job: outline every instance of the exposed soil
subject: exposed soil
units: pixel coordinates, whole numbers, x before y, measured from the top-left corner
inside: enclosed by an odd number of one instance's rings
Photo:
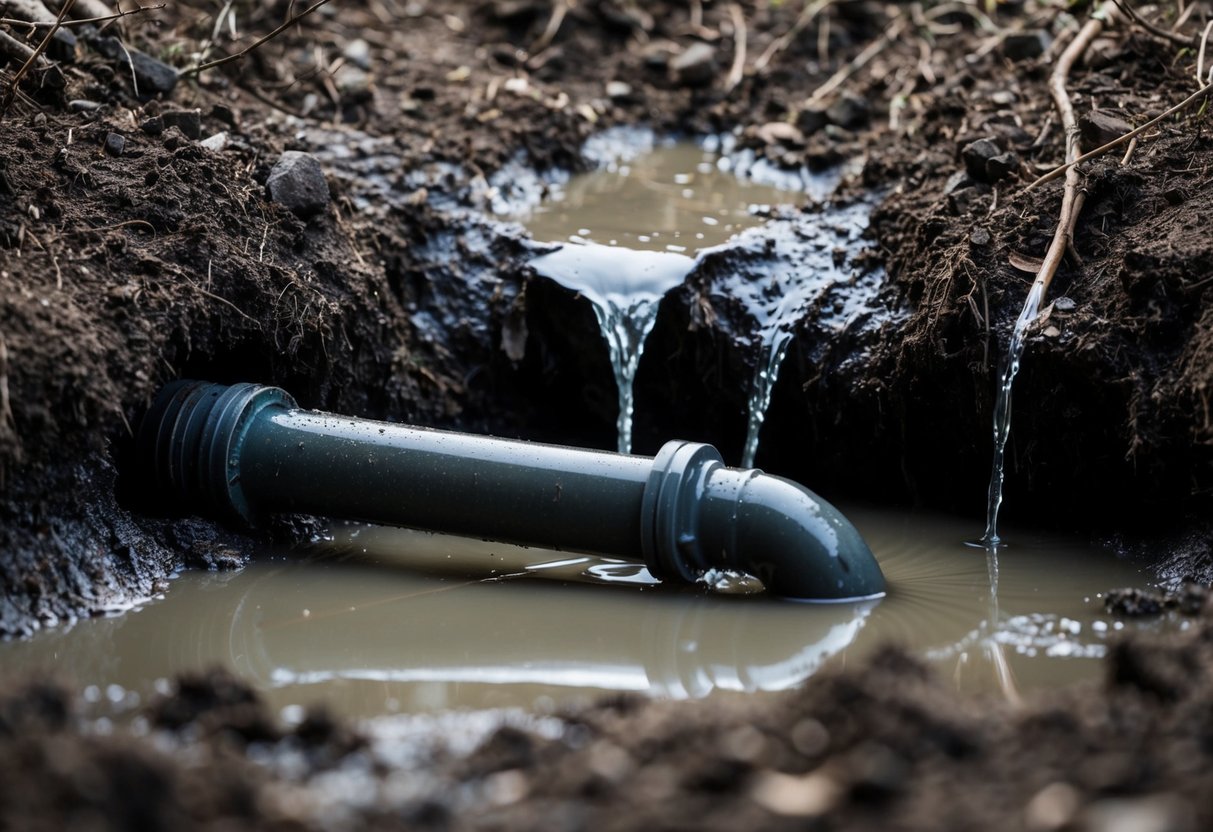
[[[1064,155],[1046,77],[1076,24],[1068,14],[1034,5],[1000,4],[990,35],[973,5],[944,12],[848,1],[830,5],[760,71],[753,64],[798,19],[802,3],[742,2],[748,73],[730,90],[725,80],[741,39],[731,4],[578,2],[547,36],[554,5],[544,2],[370,2],[331,4],[244,59],[151,96],[132,87],[131,61],[101,38],[118,33],[126,46],[184,68],[213,35],[212,58],[285,20],[292,3],[234,4],[235,24],[216,26],[219,5],[180,2],[77,33],[80,41],[28,75],[0,127],[0,635],[131,604],[183,566],[239,566],[251,540],[199,520],[155,517],[136,483],[121,478],[133,428],[157,387],[178,376],[282,384],[305,406],[440,426],[612,447],[615,393],[585,305],[528,274],[525,236],[475,212],[494,200],[493,176],[541,191],[518,172],[583,168],[583,139],[613,124],[701,134],[738,130],[741,143],[786,166],[862,162],[840,198],[879,193],[868,261],[890,275],[884,301],[905,313],[893,323],[823,336],[807,315],[776,389],[758,463],[830,495],[902,500],[980,513],[988,467],[992,398],[999,355],[1032,276],[1016,268],[1041,255],[1057,221],[1059,182],[1025,194],[1025,186]],[[1178,829],[1203,827],[1205,636],[1153,652],[1126,646],[1111,663],[1112,683],[1013,712],[957,701],[901,657],[818,682],[776,707],[621,705],[584,715],[587,735],[628,750],[590,759],[596,744],[538,749],[515,784],[527,798],[486,815],[390,811],[367,822],[500,826],[634,826],[775,825],[769,808],[790,782],[758,771],[825,772],[808,790],[839,811],[827,825],[922,828],[1061,828],[1104,796],[1167,793],[1133,805]],[[1117,151],[1085,166],[1087,203],[1018,382],[1007,501],[1019,516],[1117,535],[1124,548],[1150,550],[1162,576],[1213,578],[1207,521],[1213,498],[1213,238],[1208,231],[1213,140],[1200,105],[1148,132],[1125,165]],[[174,770],[143,740],[79,737],[60,693],[9,699],[1,729],[16,776],[57,783],[101,812],[109,795],[144,794],[151,827],[186,821],[290,825],[255,798],[260,778],[235,782],[242,755],[221,744]],[[745,321],[711,298],[712,270],[667,297],[638,379],[637,449],[644,453],[672,435],[712,441],[736,459],[754,358]],[[1116,118],[1136,125],[1193,92],[1195,53],[1120,20],[1091,48],[1069,83],[1076,108],[1092,122],[1090,147]],[[306,219],[267,198],[266,179],[284,149],[315,153],[327,172],[333,203]],[[15,785],[1,808],[12,826],[27,809],[53,825],[66,804]],[[874,43],[882,48],[815,108],[805,98]],[[812,753],[788,745],[806,714],[829,726],[829,744]],[[1208,9],[1200,3],[1180,31],[1199,34]],[[1037,29],[1056,35],[1042,55],[1029,48]],[[298,536],[299,524],[284,523],[270,534]]]

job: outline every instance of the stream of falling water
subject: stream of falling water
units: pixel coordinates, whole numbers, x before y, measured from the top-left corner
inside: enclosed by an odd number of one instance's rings
[[[1001,380],[995,403],[993,423],[994,448],[990,480],[989,484],[986,526],[980,543],[989,549],[996,550],[1001,541],[997,529],[998,516],[1002,501],[1005,467],[1005,448],[1010,434],[1011,420],[1012,386],[1019,369],[1026,342],[1027,330],[1038,315],[1044,294],[1043,284],[1034,283],[1016,322],[1001,369]]]
[[[631,452],[635,378],[646,339],[655,324],[660,300],[666,292],[683,282],[697,262],[688,255],[725,242],[739,231],[766,221],[755,206],[799,201],[798,194],[745,179],[738,171],[752,169],[691,142],[658,142],[649,134],[629,143],[624,136],[607,145],[600,169],[551,186],[552,197],[522,217],[536,241],[557,241],[563,248],[531,261],[537,273],[583,295],[591,303],[609,352],[618,394],[618,451]],[[775,371],[769,371],[757,384],[765,389],[768,402]],[[809,188],[808,179],[793,183],[801,189]]]
[[[537,273],[579,293],[591,303],[602,335],[607,344],[617,390],[619,412],[617,418],[618,452],[631,453],[635,378],[646,340],[656,322],[659,303],[665,292],[681,283],[694,266],[695,261],[685,255],[669,252],[644,251],[587,243],[563,245],[559,250],[534,258],[531,264]]]

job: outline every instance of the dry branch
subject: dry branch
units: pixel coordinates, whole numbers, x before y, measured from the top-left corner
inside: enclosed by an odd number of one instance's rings
[[[100,0],[52,0],[47,0],[47,4],[55,12],[60,12],[65,4],[69,7],[69,11],[73,17],[104,18],[111,18],[114,13],[113,9],[106,3]]]
[[[1066,157],[1068,165],[1058,225],[1034,282],[1033,289],[1040,286],[1040,296],[1043,300],[1065,254],[1072,246],[1073,231],[1086,196],[1081,188],[1081,178],[1074,163],[1082,156],[1079,129],[1066,84],[1073,65],[1103,28],[1105,22],[1097,11],[1084,25],[1059,58],[1050,76],[1049,87],[1061,119],[1066,138]],[[1107,19],[1111,20],[1112,8],[1105,5],[1100,8],[1105,11]]]
[[[52,20],[57,16],[40,0],[1,0],[0,5],[0,14],[13,17],[19,20],[32,23]]]
[[[736,2],[729,5],[729,11],[734,31],[733,36],[735,46],[733,62],[725,81],[724,90],[726,94],[731,91],[740,83],[744,76],[747,48],[747,26],[743,11]]]
[[[269,33],[243,49],[233,54],[181,71],[180,77],[186,77],[199,74],[204,71],[215,68],[240,59],[288,29],[320,8],[328,4],[331,0],[316,0],[318,1],[290,18]]]
[[[1181,35],[1173,31],[1167,30],[1157,26],[1144,19],[1131,4],[1128,0],[1113,0],[1113,2],[1135,22],[1152,35],[1176,44],[1182,47],[1190,47],[1194,42],[1194,37]]]
[[[1184,100],[1168,109],[1153,119],[1109,142],[1095,149],[1068,160],[1067,162],[1040,177],[1025,188],[1025,193],[1054,179],[1064,173],[1068,173],[1079,164],[1101,155],[1135,138],[1170,116],[1180,111],[1213,92],[1213,82],[1210,82]]]
[[[75,0],[67,0],[60,9],[55,25],[49,29],[37,48],[33,50],[10,81],[9,86],[0,104],[0,120],[6,116],[16,94],[19,85],[31,68],[37,64],[74,4]]]

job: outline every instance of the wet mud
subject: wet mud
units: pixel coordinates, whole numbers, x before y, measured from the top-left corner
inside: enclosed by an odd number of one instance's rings
[[[1062,158],[1063,140],[1046,87],[1049,69],[1087,10],[1004,3],[985,27],[985,11],[835,2],[797,28],[803,3],[600,3],[522,3],[359,2],[327,6],[237,63],[155,89],[149,71],[239,49],[229,33],[269,32],[289,14],[288,3],[259,4],[218,28],[210,5],[183,2],[89,29],[24,78],[0,125],[0,634],[11,636],[124,607],[159,592],[181,568],[238,568],[263,540],[188,518],[160,516],[125,470],[132,431],[155,389],[178,376],[284,385],[304,407],[604,448],[615,447],[618,399],[590,305],[529,269],[534,243],[507,216],[603,158],[587,142],[610,128],[644,126],[657,136],[732,137],[722,152],[757,178],[784,171],[801,183],[843,165],[834,209],[872,203],[866,229],[838,265],[841,283],[872,281],[871,308],[836,310],[834,290],[817,293],[794,322],[762,427],[756,463],[828,495],[957,509],[982,525],[998,358],[1056,221],[1061,186],[1024,187]],[[339,827],[343,818],[378,826],[586,827],[801,825],[829,810],[823,825],[886,829],[894,812],[905,828],[1101,828],[1110,813],[1130,812],[1156,828],[1203,828],[1206,638],[1199,633],[1113,648],[1105,682],[1033,699],[1020,709],[957,697],[916,663],[893,653],[811,683],[776,704],[722,703],[695,709],[626,699],[576,716],[572,740],[511,729],[451,768],[466,797],[423,799],[439,767],[360,805],[309,803],[302,787],[318,769],[264,767],[256,742],[307,749],[234,682],[205,680],[191,686],[240,715],[169,722],[197,756],[170,765],[158,741],[76,720],[72,695],[45,686],[9,696],[0,710],[7,824],[136,822],[149,827]],[[1086,204],[1041,322],[1029,331],[1008,452],[1005,520],[1093,530],[1173,582],[1213,579],[1208,516],[1213,488],[1213,288],[1207,224],[1211,141],[1202,109],[1161,122],[1122,165],[1118,153],[1084,165]],[[753,314],[721,288],[729,273],[765,275],[819,254],[823,194],[715,254],[662,304],[636,379],[635,448],[648,452],[671,436],[715,442],[730,461],[742,455],[752,382],[763,361]],[[1139,123],[1191,93],[1195,55],[1119,20],[1070,76],[1070,93],[1083,115]],[[315,154],[332,194],[322,211],[296,213],[266,194],[271,169],[288,149]],[[367,768],[334,722],[316,719],[320,758]],[[290,517],[267,536],[280,542],[306,539],[318,526]],[[740,79],[728,72],[746,42]]]

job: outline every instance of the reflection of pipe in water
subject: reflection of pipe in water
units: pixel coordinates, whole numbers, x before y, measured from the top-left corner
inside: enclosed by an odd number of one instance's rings
[[[756,605],[706,597],[653,596],[638,610],[631,594],[597,592],[578,587],[500,585],[479,583],[448,591],[412,592],[393,600],[384,599],[381,585],[343,596],[337,606],[300,615],[298,605],[283,610],[273,581],[251,586],[231,615],[213,618],[213,636],[229,642],[233,667],[267,686],[308,685],[346,679],[409,683],[440,682],[485,685],[538,685],[610,691],[638,691],[676,698],[701,697],[715,690],[768,691],[788,689],[810,676],[826,659],[848,646],[863,626],[873,602],[805,608],[770,604]]]

